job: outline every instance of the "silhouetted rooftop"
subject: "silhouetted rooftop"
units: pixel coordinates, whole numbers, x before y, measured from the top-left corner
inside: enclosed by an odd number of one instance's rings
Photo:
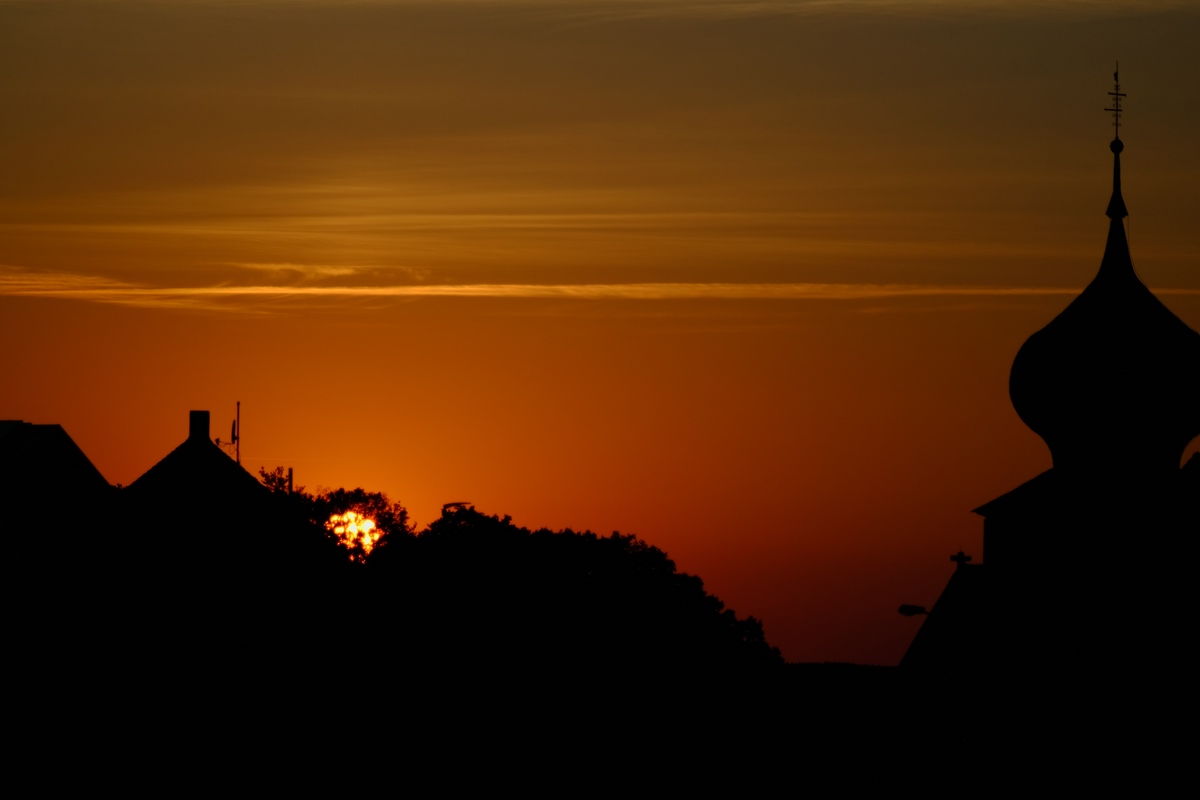
[[[981,656],[988,630],[985,624],[988,598],[988,572],[984,566],[960,562],[938,600],[929,613],[901,662],[901,668],[955,672],[962,671],[965,665],[974,665]]]
[[[126,491],[131,498],[160,500],[189,501],[205,499],[236,503],[268,497],[269,493],[256,478],[246,471],[208,438],[208,412],[192,412],[188,438],[180,445],[131,484]]]
[[[1,420],[0,425],[0,497],[6,496],[18,500],[53,492],[57,497],[80,501],[90,495],[106,492],[112,488],[103,476],[60,425],[56,424],[34,424],[18,420]]]

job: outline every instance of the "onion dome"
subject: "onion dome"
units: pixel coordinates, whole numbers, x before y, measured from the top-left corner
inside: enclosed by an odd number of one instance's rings
[[[1185,447],[1200,433],[1200,335],[1168,310],[1138,278],[1131,262],[1123,219],[1127,214],[1120,187],[1120,155],[1124,146],[1118,136],[1111,144],[1114,160],[1114,190],[1107,212],[1110,222],[1106,247],[1098,275],[1058,317],[1023,343],[1010,373],[1010,398],[1021,419],[1045,440],[1051,451],[1056,470],[1101,477],[1178,471]]]

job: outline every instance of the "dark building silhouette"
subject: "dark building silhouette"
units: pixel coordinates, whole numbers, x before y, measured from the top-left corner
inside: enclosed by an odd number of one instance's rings
[[[217,501],[230,508],[248,503],[263,502],[270,494],[260,482],[226,454],[210,437],[210,412],[193,410],[189,412],[189,434],[186,440],[127,487],[125,494],[132,500],[140,502],[168,503],[185,508]]]
[[[312,527],[280,495],[275,495],[210,439],[210,412],[200,410],[189,411],[189,437],[120,493],[119,506],[133,527],[154,541],[145,556],[155,564],[150,571],[164,573],[171,568],[203,582],[216,578],[236,581],[245,588],[273,586],[275,580],[301,581],[325,570],[327,564],[345,560],[330,558],[338,546]]]
[[[125,489],[111,488],[57,426],[5,426],[32,441],[35,432],[62,451],[33,476],[51,499],[60,494],[74,497],[79,479],[55,481],[53,473],[92,472],[93,490],[107,489],[107,503],[90,505],[73,523],[56,525],[52,536],[11,537],[7,562],[29,596],[38,597],[28,618],[28,638],[35,639],[71,620],[76,641],[101,651],[194,669],[201,664],[214,681],[228,687],[243,681],[246,667],[306,675],[306,681],[322,681],[348,663],[373,664],[394,674],[421,675],[427,686],[484,680],[494,693],[504,681],[525,679],[531,692],[609,670],[672,671],[676,676],[733,670],[769,673],[783,662],[755,619],[741,619],[705,590],[700,578],[680,573],[665,553],[630,536],[527,529],[454,503],[419,536],[400,525],[363,562],[353,562],[324,526],[333,506],[276,481],[270,488],[248,473],[210,438],[210,412],[190,411],[187,438]],[[31,448],[4,449],[5,463],[16,464]],[[392,685],[396,702],[408,702],[409,684]],[[87,614],[79,614],[80,598],[87,598]]]
[[[93,511],[95,502],[110,495],[113,488],[59,424],[34,424],[18,420],[0,420],[0,509],[9,520],[14,515],[44,511],[35,505],[52,500],[54,513]]]
[[[1067,308],[1020,347],[1010,374],[1010,397],[1021,419],[1044,439],[1053,457],[1053,468],[975,510],[984,520],[983,564],[960,563],[908,650],[901,667],[916,673],[966,676],[995,670],[1016,681],[1036,680],[1048,671],[1108,677],[1135,669],[1171,669],[1172,659],[1184,647],[1195,603],[1190,596],[1192,539],[1200,529],[1200,454],[1179,466],[1189,442],[1200,433],[1200,335],[1168,310],[1135,275],[1123,220],[1128,215],[1121,191],[1120,159],[1124,146],[1118,136],[1112,143],[1114,180],[1107,242],[1098,275]]]

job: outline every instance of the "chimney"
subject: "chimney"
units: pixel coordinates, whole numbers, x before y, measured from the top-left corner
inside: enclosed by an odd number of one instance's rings
[[[210,413],[206,410],[193,410],[189,412],[189,440],[202,440],[210,443]]]

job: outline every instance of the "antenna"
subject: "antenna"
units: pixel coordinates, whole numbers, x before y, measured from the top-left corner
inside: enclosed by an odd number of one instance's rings
[[[1121,125],[1120,119],[1122,115],[1121,101],[1127,94],[1120,92],[1119,73],[1119,60],[1113,73],[1114,81],[1114,91],[1107,93],[1113,98],[1111,107],[1104,110],[1113,113],[1113,125],[1115,132],[1115,138],[1119,140],[1119,129]]]
[[[232,455],[240,466],[240,401],[238,401],[236,415],[231,425],[230,440],[223,442],[218,438],[214,441],[218,446],[222,448],[228,453],[232,450]]]

